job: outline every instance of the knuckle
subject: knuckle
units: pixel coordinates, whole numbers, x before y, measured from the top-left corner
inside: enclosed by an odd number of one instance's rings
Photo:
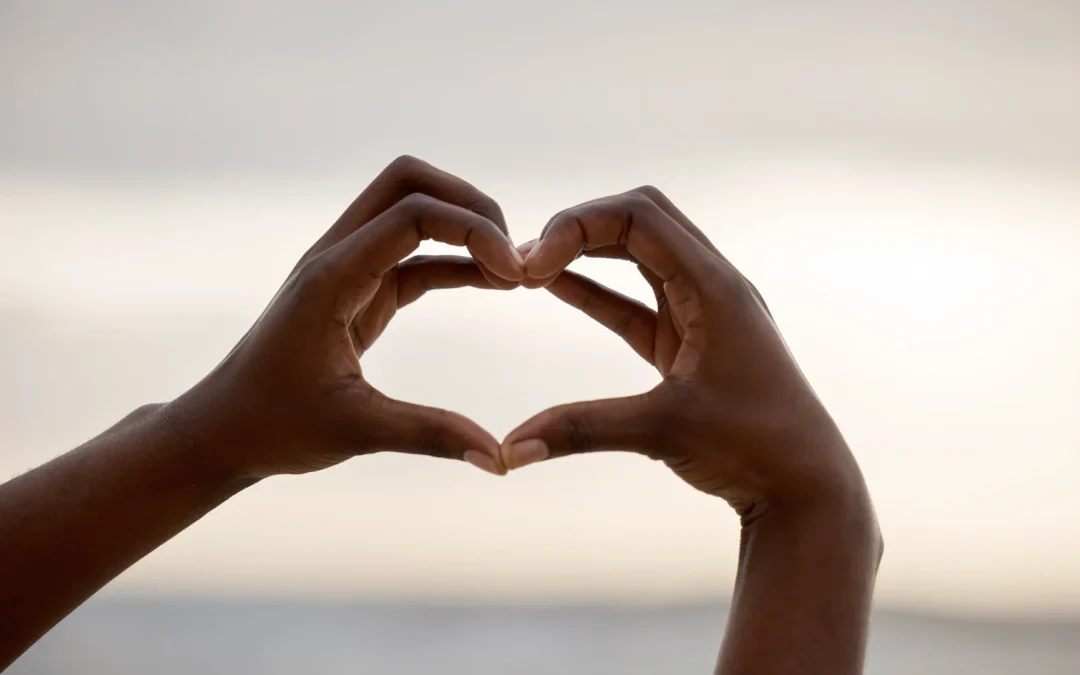
[[[640,220],[644,223],[651,222],[650,216],[655,215],[660,210],[658,204],[648,196],[638,191],[632,191],[621,196],[619,202],[621,207],[632,214],[643,216]]]
[[[634,190],[623,194],[619,198],[621,203],[625,205],[637,208],[641,208],[651,204],[655,205],[651,198],[642,192]]]
[[[315,290],[324,287],[332,275],[331,271],[328,268],[329,264],[324,260],[318,258],[305,262],[299,266],[293,278],[293,283],[296,288],[301,291]]]
[[[666,219],[666,215],[658,204],[649,197],[639,192],[630,192],[620,196],[617,208],[621,213],[623,222],[620,237],[620,243],[626,243],[629,239],[632,228],[655,234],[659,226]]]
[[[422,174],[428,166],[425,162],[409,155],[401,155],[392,161],[383,171],[378,182],[382,185],[382,190],[396,198],[401,198],[417,191],[420,184]]]
[[[430,428],[423,431],[420,436],[418,445],[420,450],[427,454],[438,455],[446,454],[449,449],[444,433],[440,430],[435,428]]]
[[[394,207],[394,208],[404,220],[411,223],[420,220],[429,210],[433,199],[427,195],[419,192],[412,192],[401,199]]]
[[[642,195],[655,202],[661,201],[667,199],[663,192],[654,186],[647,184],[634,189],[630,192]]]
[[[732,265],[722,261],[709,265],[708,277],[709,283],[700,285],[697,290],[708,304],[718,303],[722,305],[729,304],[752,298],[753,294],[747,281]]]
[[[454,444],[443,425],[432,423],[421,428],[417,440],[418,449],[425,454],[442,457],[451,455],[455,449]],[[439,414],[442,417],[446,414]]]
[[[477,214],[494,223],[500,231],[506,233],[505,219],[501,208],[495,200],[489,196],[470,186],[468,194],[464,196],[461,206],[467,210]]]
[[[375,192],[395,199],[412,191],[411,187],[416,181],[415,177],[418,173],[420,160],[408,155],[401,155],[387,164],[364,193]]]
[[[562,426],[566,437],[566,446],[575,452],[585,452],[591,450],[595,447],[595,434],[593,426],[587,416],[581,411],[568,409],[563,412]]]
[[[568,443],[571,448],[576,451],[586,451],[591,450],[594,446],[594,440],[591,427],[586,419],[579,417],[572,417],[567,419],[568,433]]]
[[[426,167],[427,163],[413,156],[406,154],[402,154],[390,162],[390,163],[383,172],[395,179],[401,180],[408,179],[414,176]]]
[[[436,189],[431,181],[443,173],[427,162],[407,154],[396,158],[382,172],[388,187],[402,200],[413,194],[430,192]],[[448,200],[495,223],[503,232],[507,232],[503,212],[497,202],[474,186],[453,176],[454,196],[448,196]]]

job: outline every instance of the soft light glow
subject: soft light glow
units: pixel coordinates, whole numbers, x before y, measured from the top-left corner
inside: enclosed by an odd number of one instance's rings
[[[865,469],[886,534],[887,552],[879,583],[879,603],[966,612],[1067,613],[1080,610],[1080,539],[1066,532],[1079,518],[1076,410],[1080,404],[1080,330],[1075,311],[1080,281],[1070,254],[1080,242],[1080,198],[1050,176],[919,170],[906,166],[776,162],[697,167],[692,174],[661,166],[655,179],[762,290],[800,363],[840,423]],[[614,454],[553,462],[498,481],[459,465],[391,456],[362,459],[321,475],[274,479],[242,495],[136,566],[116,583],[131,592],[563,599],[603,598],[624,603],[726,595],[734,572],[737,524],[724,505],[686,488],[660,466],[638,457]],[[142,402],[173,397],[211,368],[257,315],[300,253],[352,198],[355,181],[329,176],[317,181],[224,179],[141,189],[135,201],[124,184],[77,185],[8,179],[0,183],[4,245],[0,297],[22,317],[5,324],[3,369],[14,399],[5,401],[0,471],[14,474],[79,442]],[[461,410],[500,435],[539,409],[568,399],[618,395],[652,387],[658,376],[614,336],[543,292],[487,293],[465,290],[426,299],[402,312],[364,364],[372,380],[393,395]],[[494,173],[473,178],[501,197],[516,238],[531,238],[558,206],[646,181],[615,172],[594,180],[586,167],[527,184]],[[582,260],[580,268],[610,285],[647,301],[649,292],[630,264]],[[50,411],[58,402],[71,413],[68,425],[53,425]],[[98,386],[92,401],[70,392],[72,382]]]

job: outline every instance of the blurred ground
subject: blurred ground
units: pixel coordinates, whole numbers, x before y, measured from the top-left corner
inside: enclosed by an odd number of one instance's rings
[[[74,614],[12,667],[11,675],[49,675],[67,673],[86,675],[275,674],[294,673],[467,673],[471,675],[565,673],[628,675],[711,672],[726,614],[724,606],[636,609],[589,607],[490,607],[260,602],[105,600],[92,601]],[[924,617],[886,612],[875,616],[866,675],[917,673],[924,675],[1073,675],[1080,670],[1080,623],[980,622]]]

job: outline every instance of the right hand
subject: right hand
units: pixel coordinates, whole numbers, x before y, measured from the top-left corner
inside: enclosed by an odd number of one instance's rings
[[[404,157],[391,164],[359,196],[332,227],[304,255],[263,314],[220,365],[190,391],[155,412],[199,460],[224,471],[255,478],[284,473],[301,473],[329,467],[355,455],[388,450],[467,460],[490,472],[503,473],[496,440],[474,422],[456,413],[390,399],[365,380],[359,361],[399,308],[433,289],[458,287],[515,288],[524,275],[522,259],[509,240],[501,211],[493,200],[469,184],[414,158]],[[401,263],[425,238],[467,247],[473,259],[419,256]]]
[[[860,470],[837,428],[795,362],[759,293],[684,214],[655,188],[648,187],[597,200],[560,212],[548,223],[539,239],[518,248],[527,255],[525,286],[541,286],[620,335],[643,358],[656,367],[664,380],[651,391],[631,397],[560,405],[539,414],[509,433],[501,448],[503,462],[510,470],[550,457],[602,450],[631,450],[662,461],[691,486],[726,500],[747,520],[755,518],[770,508],[841,498],[862,507],[869,504]],[[656,294],[657,311],[564,268],[581,255],[625,259],[636,263]]]

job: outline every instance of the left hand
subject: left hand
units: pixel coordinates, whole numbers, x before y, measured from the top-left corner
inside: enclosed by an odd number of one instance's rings
[[[540,413],[511,432],[502,446],[503,462],[510,469],[550,457],[601,450],[633,450],[662,461],[691,486],[724,499],[744,517],[756,517],[779,505],[798,511],[808,504],[839,503],[861,514],[869,512],[869,500],[858,465],[825,408],[801,372],[756,288],[739,272],[683,213],[655,188],[647,187],[570,208],[553,217],[537,241],[523,245],[528,286],[541,286],[621,336],[641,356],[656,367],[664,380],[651,391],[629,397],[562,405]],[[581,255],[626,259],[635,263],[657,295],[655,310],[564,268]]]

